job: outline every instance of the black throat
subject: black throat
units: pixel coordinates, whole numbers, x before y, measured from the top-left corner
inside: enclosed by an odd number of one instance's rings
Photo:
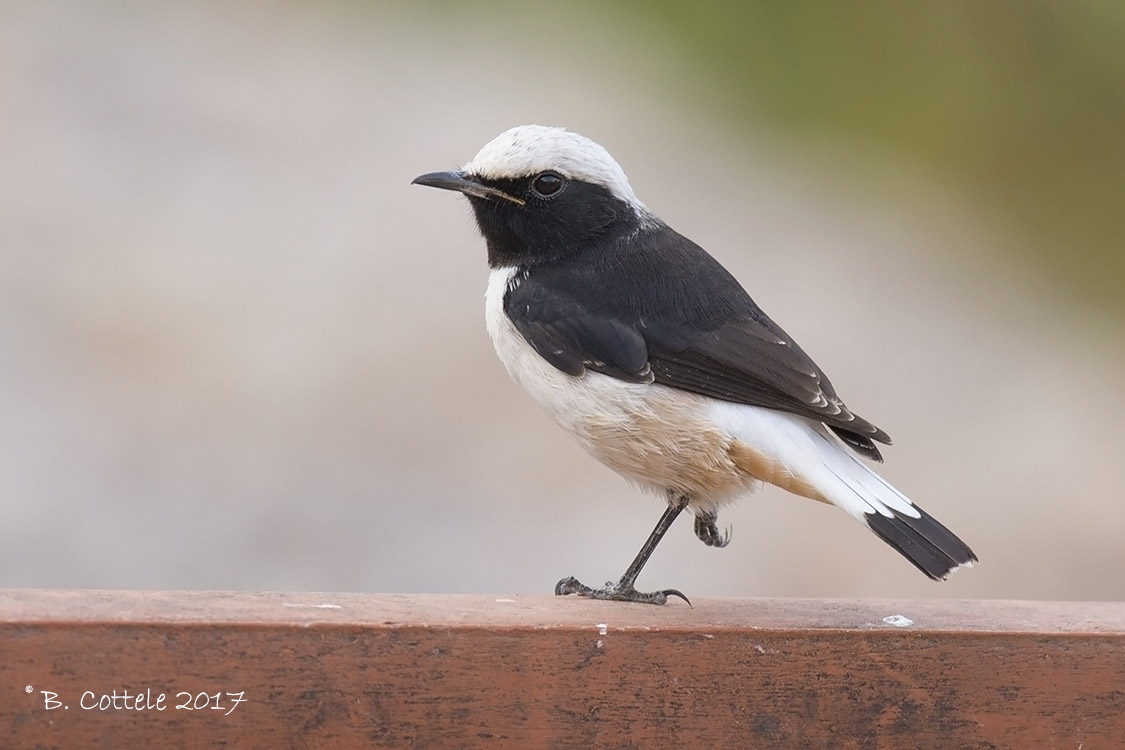
[[[491,199],[469,196],[480,231],[486,241],[489,267],[496,268],[517,266],[528,267],[558,260],[598,245],[634,234],[640,229],[640,219],[632,205],[615,196],[604,186],[573,180],[559,194],[544,198],[535,194],[529,187],[527,179],[499,179],[481,181],[522,200],[522,204],[500,199]]]

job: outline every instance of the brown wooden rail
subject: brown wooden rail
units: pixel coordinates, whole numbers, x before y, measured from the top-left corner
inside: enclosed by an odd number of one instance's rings
[[[14,590],[0,593],[0,748],[662,748],[1000,748],[1125,749],[1125,603],[986,601],[864,601],[715,599],[659,607],[541,597]]]

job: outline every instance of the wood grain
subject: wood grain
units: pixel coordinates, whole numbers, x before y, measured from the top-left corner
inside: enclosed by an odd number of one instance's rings
[[[1062,748],[1125,749],[1125,603],[712,599],[660,607],[539,597],[15,590],[0,592],[0,732],[4,748],[410,748]],[[81,708],[114,691],[148,694],[140,709]],[[223,709],[174,709],[178,693],[218,695]],[[232,708],[228,694],[241,692],[245,701]],[[148,707],[163,692],[164,710]],[[60,706],[48,711],[44,691]]]

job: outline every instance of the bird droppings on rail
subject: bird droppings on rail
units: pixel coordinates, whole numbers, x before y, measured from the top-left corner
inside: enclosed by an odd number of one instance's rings
[[[896,627],[903,628],[912,626],[915,623],[910,619],[902,615],[896,615],[885,616],[882,620],[883,623]]]
[[[597,624],[599,635],[607,635],[608,629],[608,623],[599,623]]]
[[[327,609],[342,609],[341,605],[329,603],[314,604],[295,602],[284,602],[283,606],[291,608],[304,608]]]
[[[516,600],[508,598],[499,598],[495,599],[496,604],[497,603],[514,603],[517,601]]]

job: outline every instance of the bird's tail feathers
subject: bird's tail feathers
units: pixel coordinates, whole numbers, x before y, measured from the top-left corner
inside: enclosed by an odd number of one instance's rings
[[[970,565],[978,559],[968,546],[944,526],[917,506],[888,482],[866,466],[820,424],[804,418],[764,408],[731,404],[720,404],[715,407],[716,420],[737,438],[731,457],[742,470],[754,478],[772,483],[797,494],[836,505],[864,524],[932,579],[944,579],[957,567]]]
[[[818,484],[825,498],[862,522],[885,542],[895,549],[926,575],[935,580],[943,580],[953,571],[962,566],[970,567],[977,559],[972,550],[950,530],[912,502],[887,481],[863,464],[825,434],[821,453],[825,468],[832,476],[832,480]]]

